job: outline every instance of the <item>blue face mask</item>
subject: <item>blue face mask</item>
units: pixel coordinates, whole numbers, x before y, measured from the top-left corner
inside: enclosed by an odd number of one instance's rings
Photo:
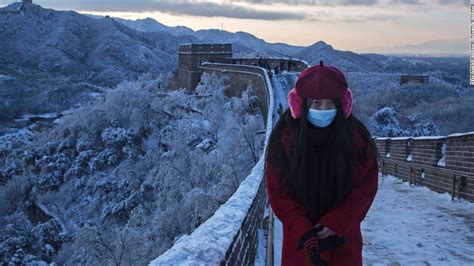
[[[311,108],[308,110],[307,117],[308,121],[317,127],[325,127],[329,125],[334,119],[336,115],[337,109],[319,110]]]

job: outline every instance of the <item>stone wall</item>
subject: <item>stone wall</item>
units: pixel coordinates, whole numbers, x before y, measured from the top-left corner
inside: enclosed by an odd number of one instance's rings
[[[426,137],[415,137],[411,138],[407,137],[395,138],[374,138],[381,155],[381,170],[383,174],[388,174],[396,176],[412,184],[423,185],[437,192],[447,192],[451,194],[453,198],[463,198],[474,202],[474,132],[462,134],[454,134],[446,136]]]
[[[232,57],[232,48],[231,44],[202,44],[190,43],[188,44],[183,44],[179,45],[178,70],[178,86],[187,88],[188,91],[194,90],[201,77],[202,72],[199,68],[202,63],[207,61],[212,62],[225,62]]]
[[[306,61],[298,59],[286,58],[275,58],[271,57],[253,58],[236,58],[234,57],[230,59],[229,63],[233,64],[242,65],[247,65],[258,66],[266,68],[270,67],[273,69],[278,66],[280,66],[282,71],[283,70],[287,71],[300,72],[310,66]]]
[[[244,220],[238,234],[234,236],[234,240],[227,251],[225,258],[221,261],[221,265],[251,265],[255,260],[258,244],[258,240],[257,229],[263,227],[263,215],[266,202],[266,194],[263,180],[260,184],[256,197],[255,197],[247,215]]]

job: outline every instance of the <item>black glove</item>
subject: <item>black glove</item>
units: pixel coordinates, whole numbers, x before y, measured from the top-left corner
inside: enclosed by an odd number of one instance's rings
[[[323,266],[328,264],[328,262],[320,259],[320,252],[324,252],[334,248],[345,243],[345,238],[335,235],[331,235],[327,237],[322,239],[318,239],[317,234],[325,227],[320,226],[310,230],[301,236],[297,243],[297,250],[304,248],[305,254],[311,261],[315,265]]]
[[[317,236],[318,232],[322,230],[322,228],[312,228],[301,236],[302,237],[298,240],[296,249],[297,251],[304,248],[304,252],[305,254],[310,260],[314,265],[325,265],[323,261],[320,260],[319,241]]]
[[[340,237],[336,235],[331,235],[327,237],[322,239],[319,239],[319,248],[320,252],[324,252],[328,250],[332,249],[340,245],[341,245],[345,244],[346,240],[344,236]]]

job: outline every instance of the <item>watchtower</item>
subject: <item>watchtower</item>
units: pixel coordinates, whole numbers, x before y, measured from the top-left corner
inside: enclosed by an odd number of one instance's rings
[[[191,43],[187,44],[180,44],[179,47],[178,86],[187,88],[188,91],[194,90],[200,79],[202,73],[200,66],[203,62],[220,63],[228,63],[232,55],[232,48],[230,43],[224,44],[198,44]]]
[[[428,84],[429,82],[429,76],[423,75],[401,75],[400,80],[400,85],[402,85],[405,83],[410,83],[408,82],[415,83]]]

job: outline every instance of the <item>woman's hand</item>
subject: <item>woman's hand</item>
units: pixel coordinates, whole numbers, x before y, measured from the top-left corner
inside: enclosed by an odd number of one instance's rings
[[[328,228],[327,227],[323,227],[323,229],[318,232],[318,238],[321,239],[325,238],[331,235],[335,235],[335,233]],[[316,224],[314,227],[317,228],[322,226],[320,224]]]

